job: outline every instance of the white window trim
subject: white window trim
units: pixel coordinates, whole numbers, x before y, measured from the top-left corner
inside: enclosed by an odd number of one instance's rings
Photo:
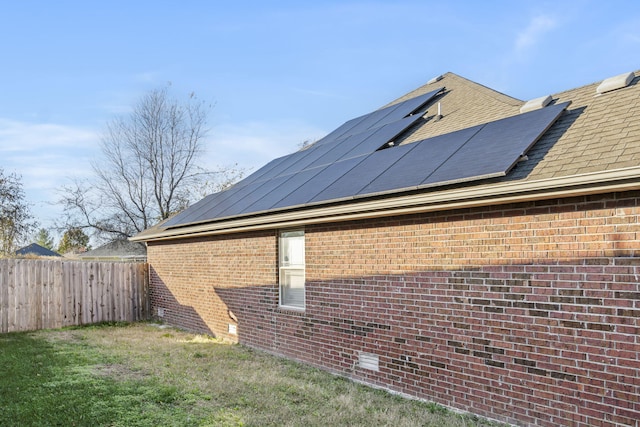
[[[285,230],[279,233],[278,252],[279,299],[279,307],[292,310],[304,311],[306,306],[306,274],[304,229],[295,229],[293,230]],[[287,271],[292,272],[296,272],[297,271],[302,273],[302,305],[283,303],[284,287],[285,286],[284,279]],[[291,237],[300,237],[300,234],[303,239],[302,242],[302,250],[301,257],[297,258],[298,263],[291,265],[285,265],[285,261],[283,259],[284,239]]]

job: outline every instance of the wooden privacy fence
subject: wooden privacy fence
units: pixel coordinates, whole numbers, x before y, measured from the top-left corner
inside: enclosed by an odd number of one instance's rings
[[[7,332],[44,329],[109,321],[134,321],[147,319],[149,314],[148,283],[147,263],[90,262],[29,259],[0,259],[0,332]]]

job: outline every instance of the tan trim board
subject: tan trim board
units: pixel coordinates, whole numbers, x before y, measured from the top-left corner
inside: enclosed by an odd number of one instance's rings
[[[270,215],[231,219],[215,222],[140,234],[131,238],[132,241],[147,241],[168,240],[288,227],[355,220],[483,206],[585,195],[640,189],[640,167],[629,168],[533,181],[510,182],[487,185],[480,187],[470,187],[371,200],[346,203],[309,209],[304,209],[274,213]]]

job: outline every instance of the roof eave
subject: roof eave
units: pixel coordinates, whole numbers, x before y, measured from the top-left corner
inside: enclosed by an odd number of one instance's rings
[[[142,242],[171,240],[205,236],[294,227],[316,224],[356,220],[484,206],[614,192],[640,189],[640,166],[606,171],[594,172],[557,178],[550,178],[532,181],[522,181],[495,183],[481,186],[469,186],[460,188],[383,198],[305,209],[286,211],[257,217],[233,218],[227,220],[140,234],[129,239]]]

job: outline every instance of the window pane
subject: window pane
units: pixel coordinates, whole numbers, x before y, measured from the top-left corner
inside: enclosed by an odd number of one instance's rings
[[[284,305],[304,308],[304,293],[305,277],[303,269],[281,269],[281,304]]]
[[[285,238],[292,237],[304,237],[304,231],[300,230],[301,231],[295,231],[283,232],[281,233],[281,237]]]
[[[287,237],[283,236],[281,239],[280,250],[281,254],[280,261],[281,266],[304,266],[305,261],[304,258],[304,235],[299,236],[293,236]]]
[[[304,309],[305,305],[305,239],[303,230],[282,232],[280,235],[279,256],[280,301],[280,305],[285,306]]]

